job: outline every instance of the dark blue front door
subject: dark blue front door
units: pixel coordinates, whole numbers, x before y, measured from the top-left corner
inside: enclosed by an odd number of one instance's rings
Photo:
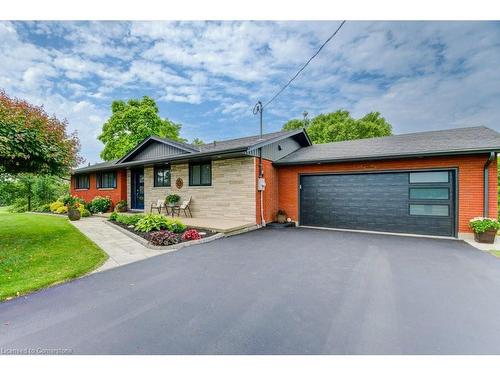
[[[131,170],[131,191],[132,209],[144,209],[144,170],[142,169]]]

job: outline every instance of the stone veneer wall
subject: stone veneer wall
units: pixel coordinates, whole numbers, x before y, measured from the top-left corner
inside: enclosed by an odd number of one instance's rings
[[[153,172],[153,167],[146,167],[144,170],[145,212],[149,212],[152,203],[160,199],[164,200],[167,195],[173,193],[180,195],[183,201],[192,196],[191,209],[194,217],[221,218],[232,219],[255,223],[256,217],[256,192],[255,165],[253,157],[241,157],[232,159],[216,160],[212,161],[212,186],[206,187],[189,187],[189,163],[171,164],[171,187],[154,187]],[[177,189],[176,180],[180,177],[183,181],[182,189]]]

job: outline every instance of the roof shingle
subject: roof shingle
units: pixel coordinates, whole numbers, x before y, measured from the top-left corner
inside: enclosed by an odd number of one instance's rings
[[[415,155],[463,153],[477,151],[493,151],[500,150],[500,134],[492,129],[482,126],[435,131],[414,133],[366,139],[318,144],[302,148],[276,162],[276,164],[298,164],[330,161],[335,162],[343,161],[411,156]]]

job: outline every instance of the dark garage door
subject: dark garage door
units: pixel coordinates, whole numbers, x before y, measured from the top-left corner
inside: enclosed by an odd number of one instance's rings
[[[300,225],[310,226],[392,232],[448,236],[455,236],[455,204],[454,171],[423,171],[417,172],[368,173],[344,174],[302,175],[300,179]]]

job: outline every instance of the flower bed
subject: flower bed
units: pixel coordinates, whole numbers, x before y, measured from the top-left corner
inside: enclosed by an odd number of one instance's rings
[[[113,214],[110,218],[109,222],[147,240],[151,245],[158,246],[167,246],[213,236],[218,233],[210,230],[187,227],[178,220],[169,218],[162,215],[127,215]]]

